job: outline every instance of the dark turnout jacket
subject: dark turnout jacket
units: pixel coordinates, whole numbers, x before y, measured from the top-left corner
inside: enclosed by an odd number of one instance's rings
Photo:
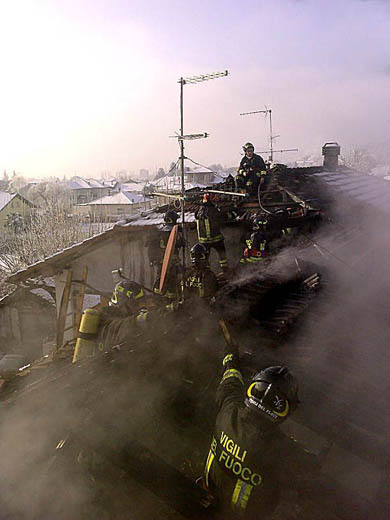
[[[242,171],[248,171],[252,170],[252,171],[261,173],[265,174],[266,172],[266,166],[262,157],[256,154],[252,154],[254,155],[250,158],[249,159],[246,155],[241,159],[239,167],[239,173]]]
[[[191,268],[186,276],[185,283],[185,294],[190,297],[195,296],[206,299],[211,298],[214,296],[218,289],[218,281],[216,276],[214,272],[208,267],[201,268],[197,267]]]
[[[244,382],[239,368],[238,347],[226,348],[224,359],[224,373],[217,392],[217,414],[215,430],[205,467],[205,479],[210,491],[216,498],[224,518],[244,517],[251,519],[265,518],[276,506],[279,494],[278,476],[282,459],[283,444],[281,440],[282,435],[276,426],[247,408],[244,403],[245,395]]]
[[[254,193],[257,191],[260,181],[261,177],[265,176],[267,172],[266,170],[266,166],[261,156],[255,154],[250,158],[244,156],[241,161],[238,169],[238,173],[236,178],[236,182],[237,188],[241,189],[245,189],[248,193]]]
[[[221,224],[222,220],[220,211],[213,203],[209,202],[202,205],[202,207],[194,214],[197,222],[197,230],[199,243],[210,244],[223,241],[224,239],[221,229]]]

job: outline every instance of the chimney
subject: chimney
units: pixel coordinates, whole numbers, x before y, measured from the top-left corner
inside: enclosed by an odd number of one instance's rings
[[[325,170],[333,171],[338,169],[338,157],[340,154],[340,145],[336,142],[329,142],[324,144],[322,148],[322,154],[324,157],[323,166]]]

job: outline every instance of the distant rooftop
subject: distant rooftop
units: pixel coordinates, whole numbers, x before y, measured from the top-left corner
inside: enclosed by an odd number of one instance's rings
[[[85,179],[79,176],[74,176],[67,182],[67,186],[71,189],[85,189],[108,188],[112,188],[116,185],[117,181],[114,179],[103,181],[91,178],[89,179]]]
[[[80,204],[81,206],[92,205],[129,205],[152,200],[145,197],[141,194],[127,191],[121,191],[112,195],[108,195],[95,200],[88,203]]]
[[[11,194],[7,192],[0,191],[0,212],[17,194],[15,193]]]

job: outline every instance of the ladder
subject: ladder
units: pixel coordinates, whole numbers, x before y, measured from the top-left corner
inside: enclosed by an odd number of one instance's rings
[[[57,320],[56,335],[56,348],[57,350],[62,347],[65,332],[69,330],[73,329],[73,336],[76,340],[80,324],[86,287],[86,283],[88,272],[88,267],[84,266],[82,273],[82,279],[77,281],[72,280],[72,270],[68,271],[62,296]],[[79,288],[75,295],[73,302],[74,307],[74,311],[68,311],[71,298],[71,292],[72,284],[74,284]],[[66,326],[67,320],[68,317],[73,317],[71,325]]]

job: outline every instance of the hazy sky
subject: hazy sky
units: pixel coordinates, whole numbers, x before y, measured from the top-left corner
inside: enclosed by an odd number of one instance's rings
[[[350,145],[390,140],[390,2],[354,0],[326,1],[252,0],[170,0],[4,0],[0,5],[0,60],[2,76],[0,90],[0,169],[17,170],[28,176],[56,174],[97,176],[102,171],[135,170],[168,166],[179,154],[177,140],[169,138],[179,128],[179,91],[178,78],[229,69],[228,77],[185,87],[185,133],[209,131],[209,139],[188,143],[186,154],[200,163],[233,165],[239,162],[242,143],[251,140],[261,150],[267,149],[268,125],[263,116],[239,116],[240,112],[272,107],[274,132],[282,136],[276,140],[276,148],[299,147],[298,157],[308,152],[318,152],[325,141],[338,140],[345,150]],[[295,159],[295,154],[283,154],[282,160]]]

